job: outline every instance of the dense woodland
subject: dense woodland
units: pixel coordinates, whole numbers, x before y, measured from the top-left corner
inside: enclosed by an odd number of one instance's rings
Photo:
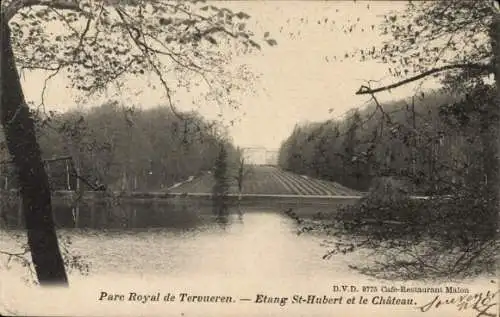
[[[384,104],[380,104],[350,113],[342,120],[334,120],[298,126],[281,146],[279,165],[294,172],[336,181],[352,188],[369,191],[358,203],[341,209],[331,215],[319,215],[327,221],[306,223],[300,230],[326,232],[336,237],[325,257],[366,248],[372,251],[371,256],[376,263],[352,267],[364,273],[381,278],[407,278],[466,276],[485,273],[492,274],[496,269],[498,209],[498,197],[490,191],[498,166],[495,142],[491,137],[498,124],[498,113],[495,107],[495,88],[487,84],[478,84],[467,94],[453,94],[445,90],[417,98]],[[428,200],[410,199],[410,193],[430,196]],[[291,213],[301,226],[303,222]]]
[[[386,104],[380,109],[373,105],[361,110],[355,110],[346,115],[344,119],[297,125],[291,135],[281,146],[279,160],[280,166],[294,172],[334,181],[355,189],[366,191],[373,185],[373,180],[382,177],[389,177],[403,184],[406,190],[422,194],[430,194],[435,193],[448,194],[460,186],[475,187],[485,181],[484,165],[482,160],[481,133],[485,118],[492,120],[492,113],[487,113],[485,103],[494,103],[492,86],[478,87],[472,95],[461,96],[439,92]]]
[[[77,178],[82,189],[107,188],[111,190],[122,191],[160,190],[196,175],[213,169],[222,145],[228,153],[228,160],[238,161],[237,151],[227,139],[224,129],[214,122],[209,122],[196,113],[183,113],[180,118],[167,107],[159,107],[143,110],[124,106],[116,102],[109,102],[97,107],[91,107],[83,112],[75,110],[63,113],[51,113],[37,116],[37,129],[43,157],[48,161],[46,165],[52,189],[77,189]],[[13,167],[9,164],[2,164],[2,187],[16,188]],[[50,159],[70,156],[71,160],[50,161]]]

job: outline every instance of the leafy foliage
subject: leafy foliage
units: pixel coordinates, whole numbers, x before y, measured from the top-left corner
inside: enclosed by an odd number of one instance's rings
[[[226,149],[226,144],[219,144],[219,150],[214,166],[214,170],[213,170],[215,182],[213,190],[214,195],[227,195],[229,190],[228,162],[228,153]]]
[[[222,142],[219,145],[219,151],[217,157],[215,161],[213,172],[215,182],[212,189],[212,194],[213,210],[215,215],[222,217],[226,215],[228,211],[227,198],[228,193],[229,195],[230,182],[230,178],[228,168],[228,152],[226,148],[227,145]]]
[[[465,65],[487,65],[491,60],[492,53],[491,44],[488,36],[493,19],[496,10],[491,1],[483,1],[479,3],[474,3],[466,1],[449,1],[445,2],[427,1],[410,2],[404,12],[393,12],[384,16],[383,21],[377,28],[378,33],[388,37],[382,46],[363,49],[357,52],[362,60],[374,59],[388,64],[390,73],[396,78],[412,76],[446,65],[460,64]],[[446,77],[464,80],[471,80],[479,75],[483,75],[493,72],[491,67],[464,67],[457,68],[455,72],[447,72]]]
[[[2,259],[4,268],[9,270],[15,268],[15,266],[22,267],[26,269],[25,273],[23,277],[23,281],[28,284],[38,284],[36,277],[34,265],[29,255],[30,250],[28,245],[22,242],[25,238],[23,234],[18,231],[11,231],[9,230],[5,233],[9,235],[11,240],[16,242],[16,247],[19,251],[16,252],[12,251],[0,251],[0,259]],[[69,272],[74,272],[83,275],[88,275],[91,269],[91,263],[85,259],[74,250],[72,250],[72,239],[68,236],[60,235],[59,239],[65,266]]]
[[[296,130],[282,147],[281,165],[313,175],[340,181],[351,161],[357,161],[361,157],[368,168],[355,168],[371,186],[370,194],[357,204],[342,211],[330,222],[307,222],[302,231],[318,230],[334,236],[329,253],[325,257],[355,251],[366,252],[376,262],[366,267],[354,267],[365,273],[381,277],[392,277],[410,279],[426,277],[453,277],[495,271],[495,259],[497,251],[498,187],[498,95],[488,76],[495,73],[498,60],[498,9],[491,0],[477,3],[459,1],[437,2],[410,2],[405,11],[388,14],[377,30],[388,39],[381,47],[367,47],[357,52],[361,60],[375,60],[388,64],[390,73],[395,77],[404,79],[383,87],[362,86],[356,94],[370,94],[374,103],[374,111],[362,113],[361,138],[354,134],[347,123],[349,119],[337,122],[329,120],[305,131]],[[444,102],[431,102],[426,106],[423,92],[419,92],[425,104],[416,105],[414,96],[411,104],[404,102],[398,107],[397,102],[383,108],[374,95],[431,76],[444,74],[440,77],[445,95]],[[315,161],[337,170],[336,176],[315,171]],[[418,200],[408,198],[410,192],[432,195],[430,199]],[[322,138],[318,126],[326,126],[330,137]],[[293,160],[295,155],[305,148],[305,160]],[[358,20],[346,28],[350,33],[356,28]],[[357,139],[358,143],[355,152],[350,145]],[[323,146],[332,139],[336,140],[332,146]],[[329,159],[320,158],[325,149]],[[355,114],[350,120],[357,121],[359,116]],[[310,146],[310,141],[321,146]],[[333,160],[334,155],[344,159]],[[303,225],[303,219],[296,219]]]
[[[338,122],[329,121],[301,131],[302,136],[292,135],[287,142],[302,140],[301,146],[294,150],[309,159],[299,166],[302,172],[321,177],[313,167],[319,163],[327,164],[323,171],[331,170],[338,172],[325,175],[337,181],[345,181],[345,169],[354,167],[348,163],[370,153],[368,171],[362,166],[350,173],[351,180],[361,173],[367,183],[368,195],[358,203],[336,212],[334,217],[321,217],[319,222],[296,218],[303,232],[313,231],[327,234],[331,237],[324,243],[329,249],[326,258],[350,252],[361,252],[370,256],[374,262],[366,266],[352,266],[363,273],[384,278],[420,279],[430,277],[455,277],[494,272],[495,266],[498,207],[497,196],[488,192],[488,176],[492,175],[487,160],[495,159],[484,146],[485,131],[496,120],[489,104],[494,103],[495,92],[490,85],[481,85],[469,94],[459,98],[443,95],[428,95],[423,101],[412,105],[404,102],[396,102],[384,107],[382,114],[376,107]],[[325,154],[307,151],[331,140]],[[348,147],[349,133],[357,137],[355,151]],[[353,134],[350,128],[360,115],[362,124],[357,127],[359,134]],[[410,193],[433,195],[428,199],[409,199]],[[329,161],[320,158],[336,156],[345,160]],[[285,156],[291,147],[282,146],[281,154]]]
[[[51,76],[61,73],[67,76],[72,86],[91,95],[130,75],[135,76],[152,73],[158,76],[171,106],[174,89],[190,90],[198,86],[207,91],[208,97],[221,105],[236,104],[236,100],[230,99],[228,92],[240,89],[249,89],[248,85],[255,77],[243,66],[235,72],[226,66],[231,59],[234,49],[247,53],[261,48],[252,32],[246,29],[246,23],[250,16],[243,12],[234,12],[226,8],[206,4],[201,1],[91,1],[83,0],[78,2],[48,1],[36,1],[21,8],[10,22],[15,55],[20,68],[30,70],[38,69],[53,72]],[[1,3],[8,10],[17,0]],[[276,41],[267,36],[265,40],[270,45],[276,45]]]
[[[50,215],[52,209],[46,173],[42,161],[31,118],[15,65],[22,69],[52,71],[46,81],[64,71],[74,88],[92,95],[107,88],[110,83],[117,82],[127,74],[133,76],[152,73],[158,77],[169,105],[176,116],[181,117],[175,110],[173,98],[172,76],[178,88],[190,89],[202,85],[208,88],[209,96],[220,105],[237,106],[237,102],[229,97],[231,91],[241,88],[232,74],[233,70],[223,67],[232,57],[221,48],[233,43],[243,46],[245,53],[250,48],[261,48],[252,38],[253,34],[245,29],[245,22],[250,16],[243,12],[237,12],[196,1],[117,0],[107,1],[79,0],[7,0],[1,2],[2,34],[2,65],[11,65],[1,71],[6,80],[3,90],[13,92],[3,99],[3,123],[7,130],[9,149],[16,165],[24,201],[30,247],[35,263],[35,268],[41,283],[57,281],[67,285],[67,278],[64,266],[72,263],[61,259],[57,238]],[[107,177],[110,183],[116,183],[114,167],[117,143],[123,144],[123,134],[119,143],[115,142],[116,133],[109,134],[104,130],[105,144],[98,144],[87,136],[95,132],[87,129],[84,118],[81,117],[68,127],[65,122],[58,130],[65,135],[52,138],[66,141],[64,151],[69,152],[75,161],[77,174],[81,168],[92,168]],[[131,168],[143,175],[134,175],[134,190],[137,186],[137,177],[144,177],[144,171],[153,169],[152,162],[140,157],[136,161],[132,161],[130,144],[119,159],[122,178],[122,189],[129,190]],[[242,88],[248,88],[252,78],[244,66],[236,71],[238,78],[243,80]],[[34,235],[31,223],[42,227],[43,235]],[[129,130],[135,125],[130,114],[124,113]],[[170,181],[181,175],[161,175],[163,179]],[[24,152],[30,159],[23,163],[18,152]],[[189,126],[192,118],[183,118],[185,129]],[[13,122],[18,113],[16,106],[22,111],[17,121]],[[95,152],[99,148],[105,148],[104,155]],[[267,39],[268,45],[276,45],[275,41]],[[31,191],[30,184],[41,184]],[[45,92],[45,86],[42,92],[42,106]],[[50,262],[41,259],[53,259],[52,268]],[[151,141],[145,144],[151,146],[155,142]],[[144,139],[144,134],[135,134]],[[165,165],[160,168],[165,173]],[[15,112],[13,118],[8,117]]]
[[[379,187],[355,204],[343,207],[335,213],[319,214],[312,219],[302,219],[291,211],[285,212],[292,218],[296,220],[299,226],[299,233],[312,232],[329,235],[322,244],[328,250],[323,258],[327,259],[353,252],[362,254],[368,261],[362,265],[354,264],[350,268],[378,278],[405,280],[429,278],[447,278],[464,277],[480,274],[495,274],[495,259],[498,251],[496,217],[489,211],[487,199],[476,192],[464,192],[451,196],[417,200],[401,194],[397,188],[385,182],[385,186]]]

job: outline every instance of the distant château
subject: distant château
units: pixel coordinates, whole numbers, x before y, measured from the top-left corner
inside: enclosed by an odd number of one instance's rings
[[[278,157],[278,149],[268,149],[264,147],[247,147],[243,149],[243,155],[247,164],[264,165],[277,165]]]

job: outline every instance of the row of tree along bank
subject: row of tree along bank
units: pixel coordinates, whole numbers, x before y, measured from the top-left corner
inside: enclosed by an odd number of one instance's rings
[[[352,267],[366,274],[384,278],[460,277],[494,272],[496,268],[498,208],[497,194],[491,192],[492,184],[496,184],[498,161],[492,129],[497,129],[498,113],[495,109],[495,87],[479,83],[469,94],[459,95],[434,94],[411,102],[396,102],[353,112],[343,120],[297,126],[280,150],[280,165],[292,171],[339,182],[350,187],[362,190],[369,189],[369,193],[355,204],[342,208],[339,212],[322,216],[323,221],[306,223],[290,212],[305,232],[317,230],[335,236],[325,257],[340,253],[352,252],[363,248],[372,250],[374,262],[362,267]],[[408,196],[411,193],[429,195],[429,199],[414,200]]]
[[[383,106],[382,112],[375,106],[353,111],[343,119],[298,125],[281,147],[279,155],[279,164],[282,168],[298,173],[338,182],[348,187],[365,191],[376,185],[374,181],[381,178],[390,178],[395,182],[404,183],[405,190],[412,191],[416,194],[449,194],[459,187],[479,188],[487,182],[486,169],[489,165],[485,155],[488,150],[483,131],[490,121],[495,120],[494,115],[488,109],[488,104],[494,103],[494,89],[489,86],[480,86],[471,95],[463,96],[437,94],[392,103]]]
[[[124,106],[114,102],[109,102],[100,106],[90,108],[84,111],[74,110],[67,112],[36,116],[38,137],[44,158],[70,157],[72,159],[46,162],[46,167],[53,190],[76,189],[78,184],[83,189],[95,189],[102,185],[111,190],[128,191],[160,190],[199,174],[213,169],[222,146],[230,163],[239,161],[239,152],[228,140],[224,129],[216,123],[206,120],[196,113],[183,113],[180,118],[167,107],[159,107],[143,110]],[[14,170],[11,164],[1,164],[2,188],[17,188]],[[5,152],[3,158],[9,158]]]

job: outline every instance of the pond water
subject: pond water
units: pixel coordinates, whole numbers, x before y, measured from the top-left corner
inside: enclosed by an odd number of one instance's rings
[[[370,260],[360,253],[335,256],[327,260],[321,258],[327,250],[322,244],[326,237],[309,234],[297,235],[297,224],[276,208],[244,208],[221,219],[213,216],[208,209],[182,207],[174,210],[159,206],[138,208],[129,206],[103,212],[92,223],[84,210],[80,215],[80,228],[74,228],[74,218],[62,216],[56,212],[62,236],[71,238],[70,251],[91,264],[89,275],[84,277],[77,272],[70,273],[71,288],[67,289],[41,289],[22,282],[21,278],[26,271],[21,266],[3,267],[0,289],[0,303],[12,313],[42,315],[190,316],[273,316],[277,315],[296,316],[357,316],[378,315],[405,316],[422,315],[416,305],[403,307],[387,305],[347,305],[346,300],[353,295],[358,301],[361,293],[338,293],[331,291],[334,285],[376,286],[381,296],[394,295],[389,293],[380,293],[382,286],[417,285],[430,286],[429,282],[396,282],[380,281],[364,276],[348,267],[349,264],[358,264]],[[232,296],[234,303],[225,304],[178,302],[180,293],[195,295]],[[343,296],[343,304],[290,304],[294,295],[312,295],[333,297]],[[0,234],[0,250],[17,250],[19,245],[11,235],[17,230],[8,229]],[[472,311],[458,312],[456,307],[443,307],[426,313],[431,316],[475,316]],[[460,282],[471,290],[496,289],[487,277]],[[128,301],[131,291],[140,294],[161,294],[160,302],[146,302]],[[289,297],[287,305],[254,303],[258,294],[274,297]],[[125,301],[98,300],[102,292],[125,295]],[[418,302],[428,302],[435,294],[406,294]],[[177,298],[172,302],[163,302],[164,297],[169,293]],[[124,221],[122,216],[136,213],[134,221]],[[121,210],[121,217],[117,216],[116,210]]]

